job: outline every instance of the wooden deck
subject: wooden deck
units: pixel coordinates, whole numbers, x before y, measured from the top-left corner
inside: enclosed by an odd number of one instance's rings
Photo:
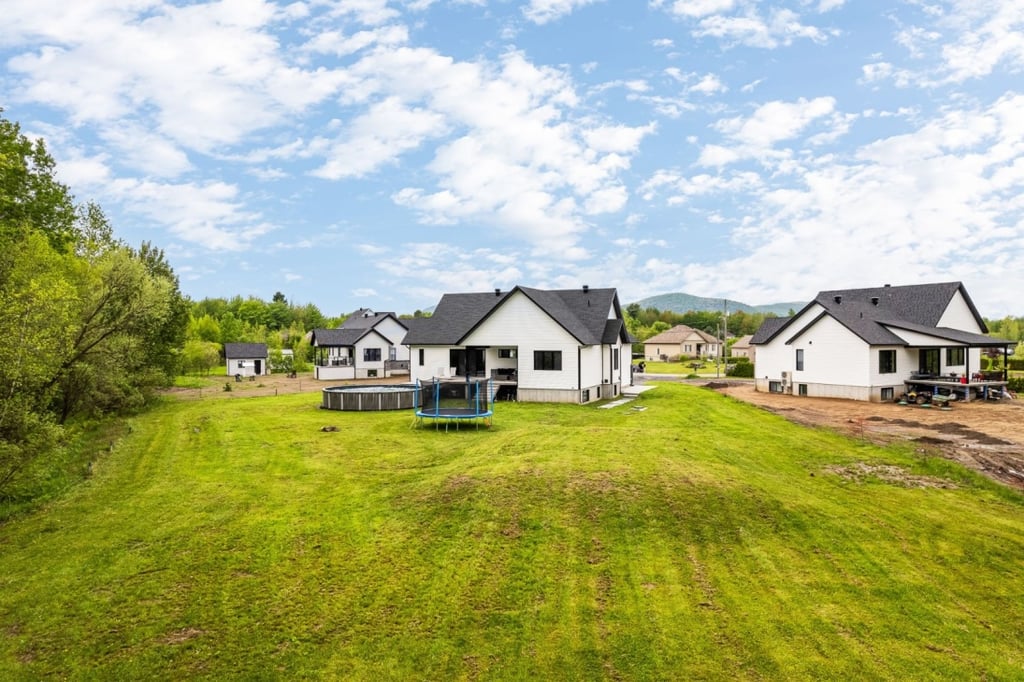
[[[954,380],[912,378],[904,381],[908,391],[918,390],[917,392],[928,391],[935,395],[956,395],[968,403],[974,397],[985,399],[998,399],[1003,397],[1004,390],[1008,383],[1004,381],[970,380],[966,382]]]

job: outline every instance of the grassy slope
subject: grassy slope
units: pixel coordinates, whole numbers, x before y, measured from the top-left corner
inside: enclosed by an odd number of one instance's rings
[[[664,384],[635,403],[649,409],[500,404],[493,428],[452,432],[412,429],[410,413],[363,414],[322,412],[311,395],[174,403],[136,421],[134,432],[100,463],[92,480],[43,512],[0,526],[0,678],[56,676],[113,678],[330,676],[363,679],[552,678],[1011,678],[1024,676],[1024,505],[1019,497],[949,464],[805,429],[700,388]],[[823,471],[825,466],[865,461],[893,464],[957,480],[959,489],[911,489],[875,480],[857,484]],[[339,425],[339,433],[319,432],[324,424]]]

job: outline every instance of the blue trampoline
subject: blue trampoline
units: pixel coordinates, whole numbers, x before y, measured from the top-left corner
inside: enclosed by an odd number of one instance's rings
[[[443,419],[446,431],[451,423],[457,427],[466,420],[473,420],[478,429],[481,423],[490,426],[493,413],[492,382],[488,379],[446,379],[436,378],[426,383],[417,381],[415,399],[417,424],[426,419],[433,420],[436,428]]]

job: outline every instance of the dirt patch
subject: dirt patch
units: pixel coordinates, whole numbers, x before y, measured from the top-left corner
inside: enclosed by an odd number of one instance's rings
[[[161,643],[168,645],[174,645],[181,644],[204,634],[204,630],[188,627],[168,634],[161,639]]]
[[[912,441],[935,453],[959,462],[998,481],[1024,491],[1024,400],[983,401],[961,402],[948,410],[890,403],[871,403],[848,400],[803,397],[754,391],[753,383],[732,383],[724,387],[714,387],[719,392],[778,414],[793,422],[805,425],[831,428],[849,435],[882,444],[901,440]]]
[[[844,466],[835,465],[824,467],[825,471],[839,476],[843,479],[859,483],[874,479],[902,487],[911,488],[933,488],[954,489],[958,487],[955,483],[941,478],[915,475],[901,467],[893,465],[873,465],[862,462]]]
[[[232,376],[215,377],[216,381],[204,388],[171,388],[166,390],[165,394],[182,400],[209,399],[224,399],[273,396],[300,393],[320,393],[324,388],[343,385],[374,385],[410,383],[409,375],[377,379],[338,381],[318,381],[309,374],[300,375],[294,379],[285,374],[273,374],[258,377],[254,381],[244,380],[237,383]],[[230,390],[225,390],[225,386],[230,386]]]

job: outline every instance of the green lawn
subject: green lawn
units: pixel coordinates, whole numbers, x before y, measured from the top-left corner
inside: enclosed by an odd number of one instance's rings
[[[0,675],[2,679],[461,679],[1024,679],[1024,502],[1022,497],[948,462],[806,429],[699,387],[663,384],[621,408],[499,403],[492,427],[449,432],[412,428],[411,413],[321,412],[318,395],[170,402],[133,422],[131,431],[95,463],[92,478],[46,508],[0,525]],[[869,474],[893,464],[908,485]],[[833,473],[862,466],[870,473],[858,479]]]

